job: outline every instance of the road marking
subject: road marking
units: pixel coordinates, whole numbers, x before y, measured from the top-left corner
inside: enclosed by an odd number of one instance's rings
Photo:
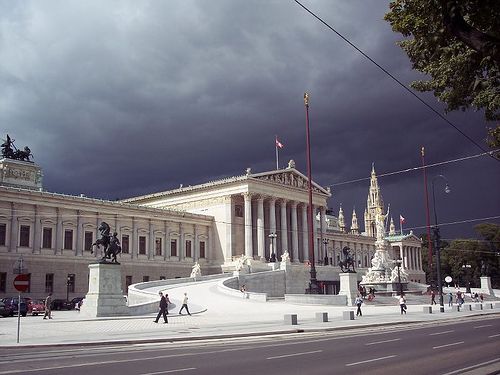
[[[483,328],[487,327],[491,327],[494,325],[489,324],[487,325],[483,325],[472,327],[475,329]]]
[[[346,367],[348,366],[352,366],[366,363],[383,360],[391,358],[396,357],[396,355],[391,355],[389,356],[388,356],[377,358],[372,359],[358,362],[350,363],[345,365]]]
[[[181,369],[169,370],[158,372],[147,373],[139,374],[140,375],[152,375],[165,374],[170,373],[187,371],[196,370],[196,368],[185,368]]]
[[[455,330],[451,330],[447,331],[439,332],[429,334],[430,336],[437,335],[445,334],[455,332]]]
[[[451,346],[459,345],[465,343],[462,341],[458,342],[457,342],[449,344],[442,345],[433,347],[433,349],[437,349]]]
[[[465,371],[474,369],[478,368],[500,361],[500,357],[496,359],[492,360],[474,365],[467,367],[455,370],[451,372],[444,374],[442,375],[449,375],[460,374],[464,372]]]
[[[500,335],[500,334],[496,334],[494,335],[488,336],[488,338],[492,338],[499,337]]]
[[[303,352],[299,353],[287,354],[288,355],[275,356],[266,358],[267,360],[274,359],[284,358],[288,357],[304,355],[316,353],[319,353],[323,351],[321,350],[316,350],[318,351]]]
[[[396,339],[392,339],[380,341],[367,343],[364,345],[374,345],[384,343],[398,341],[402,339],[399,338],[394,338]]]

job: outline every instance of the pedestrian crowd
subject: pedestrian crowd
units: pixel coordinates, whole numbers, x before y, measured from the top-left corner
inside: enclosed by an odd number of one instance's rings
[[[167,294],[164,295],[160,290],[159,295],[160,295],[159,310],[156,318],[153,322],[158,323],[160,318],[163,316],[164,324],[168,323],[168,319],[167,315],[169,314],[168,309],[168,308],[171,303]],[[187,314],[191,316],[191,313],[189,312],[188,303],[188,298],[187,293],[184,293],[183,301],[182,304],[181,308],[179,312],[179,315],[183,315],[181,311],[186,310]]]

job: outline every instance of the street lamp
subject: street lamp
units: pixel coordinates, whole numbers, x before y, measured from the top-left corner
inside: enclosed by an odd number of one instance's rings
[[[271,251],[270,258],[270,262],[276,262],[275,247],[275,243],[277,236],[278,235],[274,232],[271,232],[268,236],[270,239]]]
[[[433,199],[434,221],[434,235],[435,239],[436,259],[436,274],[437,278],[438,288],[440,307],[440,312],[444,312],[444,308],[443,295],[441,274],[440,253],[441,246],[440,233],[437,216],[435,198],[435,194],[434,183],[437,178],[441,178],[445,180],[446,183],[444,191],[446,193],[450,193],[451,190],[449,186],[447,178],[443,175],[436,175],[432,181],[432,195]]]
[[[464,264],[463,263],[462,268],[464,271],[465,277],[466,275],[466,281],[465,279],[466,285],[466,293],[471,293],[470,280],[468,269],[470,269],[472,266],[469,264]]]
[[[325,253],[324,260],[324,264],[325,266],[329,264],[328,255],[328,251],[327,246],[329,242],[329,239],[325,238],[324,240],[323,238],[324,250],[324,255]]]
[[[66,301],[69,301],[69,292],[70,282],[71,280],[69,274],[67,277],[67,288],[66,293],[67,291],[66,296]]]
[[[401,280],[400,272],[400,268],[402,264],[402,260],[399,258],[395,260],[395,262],[397,269],[398,274],[399,294],[402,295],[403,295],[403,290]]]

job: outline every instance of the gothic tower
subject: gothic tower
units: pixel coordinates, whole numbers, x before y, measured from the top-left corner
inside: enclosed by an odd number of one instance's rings
[[[338,225],[341,231],[341,232],[345,233],[345,220],[343,211],[342,206],[341,204],[340,207],[338,217]]]
[[[351,230],[351,234],[359,235],[359,228],[357,218],[357,217],[354,207],[353,210],[352,217]]]
[[[367,201],[367,206],[364,213],[365,231],[366,235],[374,237],[376,236],[376,232],[375,219],[378,207],[383,214],[385,212],[384,208],[384,204],[382,196],[375,171],[374,165],[372,162],[372,166],[370,186]]]

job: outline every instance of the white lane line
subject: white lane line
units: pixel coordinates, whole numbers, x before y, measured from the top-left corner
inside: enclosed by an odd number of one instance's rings
[[[447,331],[437,332],[429,334],[431,336],[444,334],[451,333],[455,332],[455,330],[451,330]]]
[[[389,356],[388,356],[377,358],[372,359],[358,362],[350,363],[345,365],[346,367],[351,366],[367,363],[377,361],[383,360],[391,358],[396,357],[396,355],[391,355]]]
[[[500,334],[496,334],[494,335],[488,336],[488,338],[492,338],[499,337],[500,335]]]
[[[464,341],[459,341],[461,342],[457,342],[443,345],[433,347],[433,349],[437,349],[451,346],[459,345],[464,343]]]
[[[290,354],[278,356],[275,356],[266,358],[267,360],[283,358],[297,356],[310,354],[323,352],[321,351],[323,350],[315,350],[317,351],[303,352]]]
[[[476,329],[488,327],[492,327],[494,325],[489,324],[487,325],[474,326],[473,328]]]
[[[140,375],[154,375],[171,373],[178,372],[188,371],[192,370],[196,370],[196,368],[184,368],[182,369],[169,370],[158,372],[147,373],[139,374]]]
[[[496,359],[492,360],[481,363],[467,367],[455,370],[451,372],[444,374],[442,375],[451,375],[460,374],[466,371],[482,367],[500,361],[500,357]]]
[[[396,339],[392,339],[380,341],[367,343],[364,345],[374,345],[384,343],[392,342],[402,340],[399,338],[394,338]]]

